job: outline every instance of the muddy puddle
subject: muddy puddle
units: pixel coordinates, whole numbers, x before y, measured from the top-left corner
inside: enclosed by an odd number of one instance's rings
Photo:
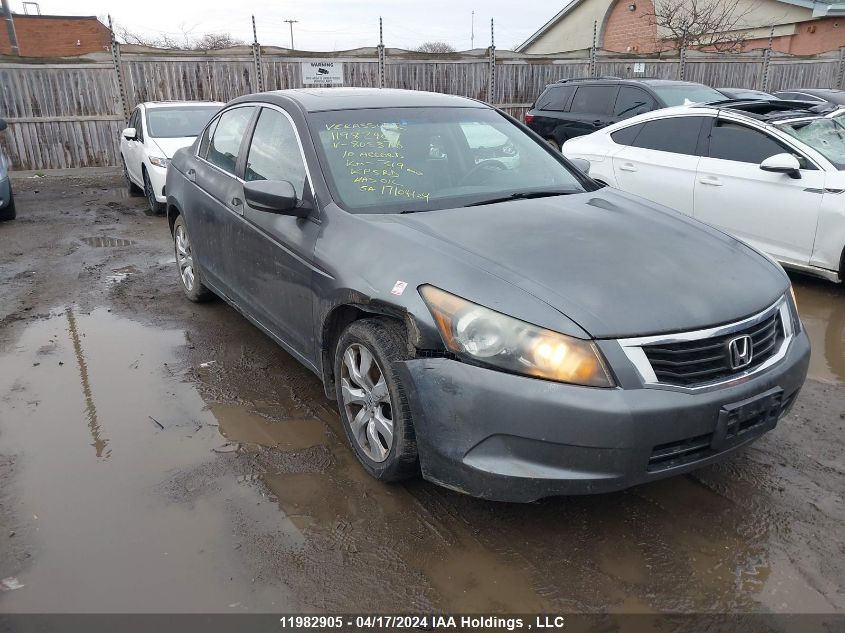
[[[811,340],[812,354],[809,373],[811,377],[834,382],[845,382],[845,290],[843,286],[807,278],[796,277],[793,281],[800,315]]]

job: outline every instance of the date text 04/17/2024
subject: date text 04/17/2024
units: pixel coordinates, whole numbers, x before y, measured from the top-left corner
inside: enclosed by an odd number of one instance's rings
[[[348,629],[353,630],[374,629],[417,629],[430,630],[449,629],[472,630],[538,630],[561,629],[565,628],[565,617],[558,615],[543,615],[530,618],[493,616],[403,615],[378,615],[368,616],[360,615],[352,617],[332,616],[304,615],[300,616],[284,616],[279,619],[281,628],[296,629]]]

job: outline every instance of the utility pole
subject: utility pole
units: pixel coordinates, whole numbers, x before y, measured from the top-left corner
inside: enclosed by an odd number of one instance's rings
[[[20,56],[19,49],[14,23],[9,6],[8,0],[0,0],[0,4],[2,4],[2,11],[4,19],[5,20],[9,39],[11,47],[11,54],[15,56]]]
[[[298,22],[298,20],[293,20],[289,19],[287,20],[283,20],[284,22],[289,23],[290,27],[291,49],[292,51],[294,48],[293,28],[293,24]]]
[[[471,13],[471,50],[474,49],[474,9]]]

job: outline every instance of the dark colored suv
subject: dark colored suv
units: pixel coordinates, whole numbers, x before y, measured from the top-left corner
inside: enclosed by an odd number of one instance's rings
[[[714,89],[699,83],[656,79],[624,79],[613,77],[603,77],[595,79],[566,79],[547,86],[525,117],[525,123],[558,150],[567,139],[587,134],[627,118],[661,108],[685,104],[720,101],[726,98],[723,94]]]

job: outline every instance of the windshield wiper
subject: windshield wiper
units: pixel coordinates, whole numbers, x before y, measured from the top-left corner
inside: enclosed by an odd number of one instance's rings
[[[573,194],[580,192],[571,190],[554,190],[550,191],[529,191],[517,192],[504,196],[487,199],[463,205],[465,207],[479,206],[522,199],[529,199],[558,196]]]

